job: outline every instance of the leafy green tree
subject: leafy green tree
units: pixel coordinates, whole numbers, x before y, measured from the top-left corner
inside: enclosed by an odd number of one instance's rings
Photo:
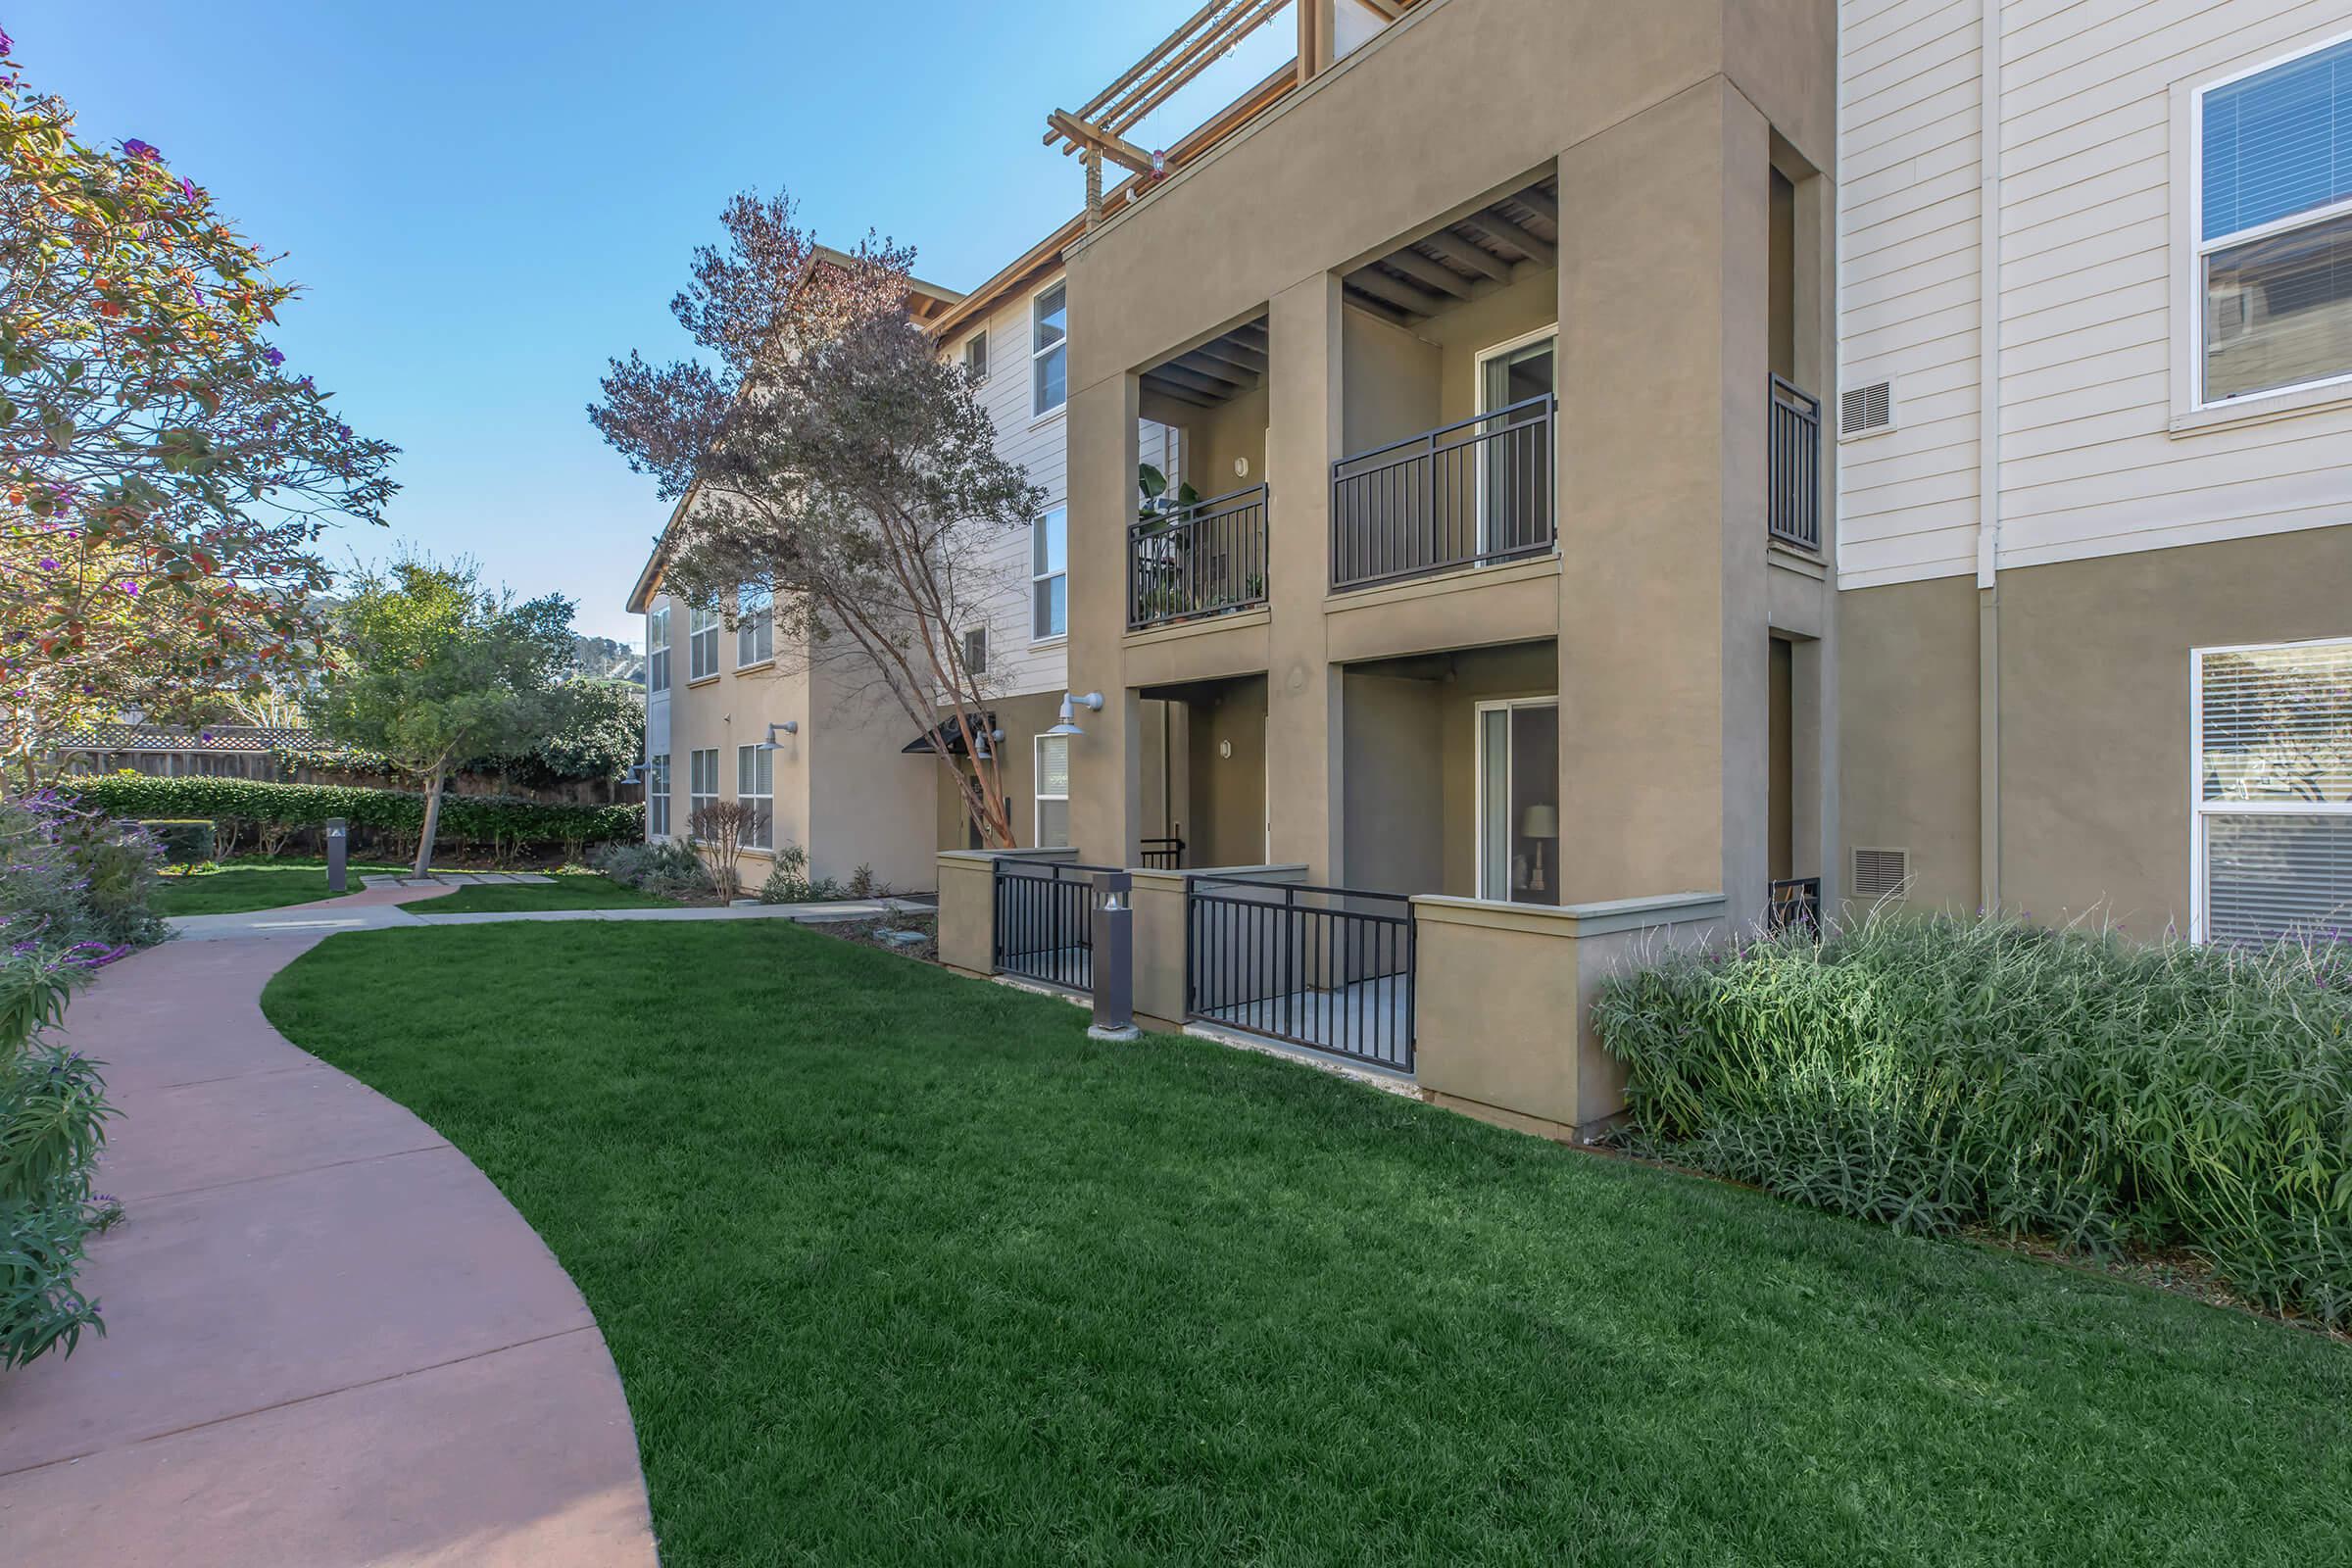
[[[563,723],[523,754],[477,760],[472,766],[509,775],[528,788],[543,789],[577,781],[606,782],[621,777],[643,760],[645,740],[645,694],[642,686],[624,679],[574,679],[564,689],[566,709]]]
[[[424,788],[425,809],[415,872],[427,875],[440,813],[441,791],[453,763],[480,756],[525,752],[562,728],[571,714],[573,700],[563,682],[572,655],[571,602],[557,594],[517,604],[510,593],[485,591],[471,563],[443,565],[411,555],[382,570],[364,573],[336,613],[337,650],[312,700],[318,725],[338,741],[378,752]]]

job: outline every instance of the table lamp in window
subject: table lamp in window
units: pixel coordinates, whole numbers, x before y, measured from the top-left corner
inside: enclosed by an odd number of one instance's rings
[[[1521,825],[1521,836],[1534,842],[1533,859],[1527,886],[1528,892],[1546,892],[1544,851],[1544,841],[1556,839],[1558,832],[1555,807],[1548,804],[1534,804],[1525,808]]]

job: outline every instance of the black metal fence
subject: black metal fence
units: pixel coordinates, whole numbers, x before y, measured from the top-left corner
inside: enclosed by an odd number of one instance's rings
[[[1544,395],[1343,460],[1333,466],[1332,584],[1335,589],[1359,588],[1478,564],[1489,564],[1547,553],[1555,543],[1554,448],[1555,399]]]
[[[1414,1066],[1413,1019],[1416,925],[1409,900],[1396,895],[1242,878],[1197,877],[1189,884],[1186,921],[1186,1015],[1408,1074]]]
[[[1129,625],[1139,627],[1215,614],[1264,602],[1267,596],[1267,487],[1262,484],[1200,502],[1168,514],[1130,524]]]
[[[1772,537],[1810,551],[1820,549],[1821,482],[1821,402],[1775,373],[1771,378],[1769,441],[1769,526]]]
[[[1774,932],[1796,926],[1818,935],[1821,921],[1821,877],[1773,880],[1770,884],[1766,915],[1766,929]]]
[[[1092,879],[1096,873],[1115,868],[1051,860],[999,858],[994,863],[994,967],[1000,972],[1078,991],[1091,991],[1093,982]]]
[[[1169,836],[1144,839],[1141,844],[1142,863],[1146,869],[1173,870],[1181,868],[1187,845],[1180,833]]]

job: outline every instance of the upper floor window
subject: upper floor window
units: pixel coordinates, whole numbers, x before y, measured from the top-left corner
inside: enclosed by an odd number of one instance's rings
[[[738,637],[737,666],[744,667],[773,659],[773,595],[766,589],[745,588],[739,602],[737,633]]]
[[[974,676],[986,674],[988,666],[988,632],[986,627],[972,627],[962,633],[962,657],[966,673]]]
[[[2192,934],[2200,941],[2260,945],[2280,939],[2325,940],[2352,918],[2352,639],[2196,651],[2194,658],[2192,748],[2196,778]]]
[[[1058,283],[1035,296],[1033,303],[1033,413],[1040,416],[1061,407],[1066,399],[1066,284]]]
[[[989,336],[984,328],[963,343],[962,361],[965,370],[976,380],[985,380],[989,373]]]
[[[690,611],[689,631],[690,653],[690,681],[717,675],[719,669],[718,647],[720,617],[716,608],[707,610],[696,608]]]
[[[647,612],[648,691],[656,693],[666,691],[670,683],[670,655],[669,609],[664,606]]]
[[[2197,355],[2201,403],[2206,405],[2352,378],[2352,39],[2345,39],[2201,88],[2193,105],[2197,283],[2202,315]]]
[[[1045,511],[1032,526],[1032,550],[1033,640],[1041,641],[1067,635],[1066,507],[1057,506]]]

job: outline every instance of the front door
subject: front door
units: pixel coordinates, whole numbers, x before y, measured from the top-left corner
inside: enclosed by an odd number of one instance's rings
[[[1477,710],[1478,896],[1483,899],[1556,906],[1559,902],[1559,716],[1555,697],[1480,704]]]

